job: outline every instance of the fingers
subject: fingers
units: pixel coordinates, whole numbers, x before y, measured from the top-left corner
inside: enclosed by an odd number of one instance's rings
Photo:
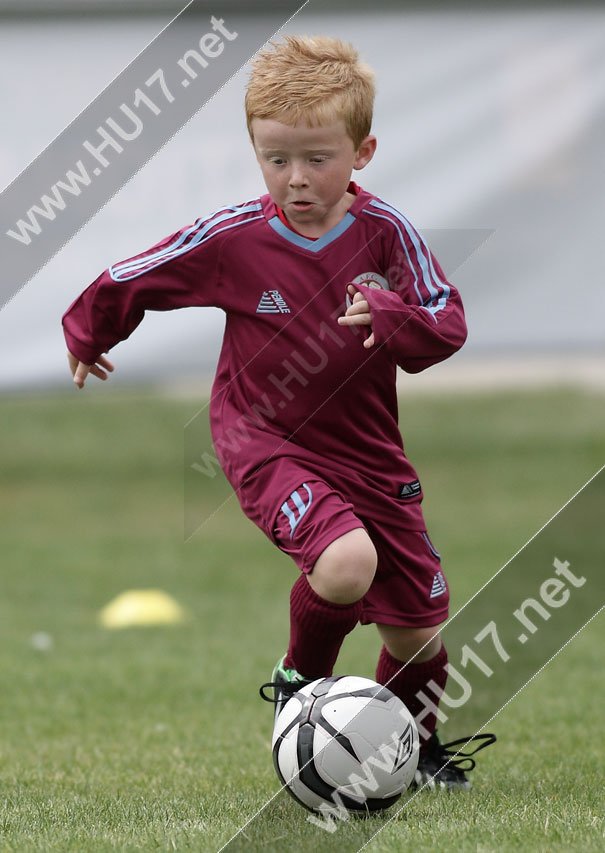
[[[351,302],[344,315],[338,318],[339,325],[344,326],[371,326],[372,320],[369,305],[362,292],[358,291],[353,284],[347,285],[347,292],[351,298]],[[374,333],[372,331],[363,343],[363,346],[368,349],[375,345],[375,340]]]
[[[89,373],[99,379],[104,381],[108,379],[108,374],[104,370],[99,367],[95,365],[90,365]]]
[[[110,372],[114,372],[114,366],[104,355],[100,355],[94,364],[90,366],[90,373],[96,377],[104,381],[108,378],[106,370]]]
[[[68,360],[73,377],[74,382],[80,390],[84,387],[87,376],[91,374],[104,382],[109,376],[106,371],[113,372],[114,366],[104,355],[100,355],[94,364],[88,365],[80,361],[72,354],[68,352]]]
[[[79,361],[73,376],[73,380],[77,387],[81,389],[84,387],[85,381],[87,376],[90,371],[90,366],[86,365]]]
[[[369,305],[367,301],[361,294],[357,294],[351,305],[347,309],[344,316],[349,316],[358,314],[363,313],[369,313],[370,311]],[[356,297],[359,296],[359,299]]]
[[[361,292],[356,290],[354,285],[347,285],[347,291],[352,303],[355,304],[366,300]]]
[[[101,365],[105,368],[110,372],[114,372],[114,367],[113,363],[108,360],[104,355],[98,357],[97,363]]]
[[[352,300],[344,315],[338,318],[338,323],[343,326],[366,325],[371,325],[372,322],[369,305],[361,292],[357,291],[353,285],[348,285],[347,290],[350,296],[352,296]]]
[[[358,325],[371,325],[372,320],[368,303],[360,294],[358,294],[361,298],[351,304],[345,313],[345,315],[338,318],[338,323],[345,326]]]
[[[342,316],[338,318],[339,325],[344,326],[366,325],[369,326],[372,322],[371,314],[367,313],[351,315]]]
[[[78,367],[79,361],[71,352],[67,351],[68,363],[73,377]]]

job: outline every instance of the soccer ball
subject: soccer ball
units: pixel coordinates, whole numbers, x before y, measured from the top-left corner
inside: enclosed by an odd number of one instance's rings
[[[320,678],[300,690],[285,704],[275,723],[272,744],[273,763],[280,779],[294,799],[309,810],[322,813],[344,808],[349,812],[365,815],[388,808],[395,803],[413,780],[418,762],[418,732],[414,719],[402,701],[386,688],[366,678],[351,676]]]

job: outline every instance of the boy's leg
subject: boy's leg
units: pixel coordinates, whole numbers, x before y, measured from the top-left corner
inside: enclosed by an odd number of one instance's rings
[[[366,530],[353,511],[353,506],[324,481],[310,478],[301,483],[280,502],[272,537],[280,549],[291,556],[302,572],[293,586],[290,599],[290,640],[283,667],[295,670],[307,679],[330,676],[345,635],[355,627],[361,615],[363,597],[372,583],[377,563],[376,551]]]
[[[379,683],[386,684],[406,705],[417,721],[421,744],[429,740],[436,727],[435,715],[427,712],[416,694],[422,690],[432,698],[434,693],[425,689],[432,679],[442,691],[447,679],[447,653],[439,635],[439,626],[447,619],[449,608],[449,591],[438,554],[425,531],[402,530],[395,526],[373,521],[368,523],[379,554],[379,566],[372,586],[365,597],[361,623],[376,623],[384,643],[377,666],[376,679]]]
[[[335,540],[322,552],[309,573],[300,575],[292,588],[290,600],[290,640],[283,666],[296,670],[306,678],[326,677],[331,674],[344,638],[356,625],[361,615],[363,597],[372,582],[376,568],[376,551],[364,528],[357,528],[346,533]]]
[[[384,684],[403,701],[417,721],[420,739],[420,754],[413,786],[425,786],[431,789],[468,790],[471,785],[465,773],[476,766],[472,755],[496,741],[495,735],[485,733],[474,735],[443,744],[437,736],[434,707],[439,705],[433,689],[430,693],[431,707],[417,697],[420,691],[426,692],[428,681],[434,681],[440,695],[443,691],[447,680],[447,653],[435,628],[425,629],[412,629],[387,625],[377,625],[384,642],[377,668],[377,681]],[[468,748],[471,741],[475,744],[469,753]],[[435,647],[440,649],[434,655]]]
[[[409,628],[378,624],[377,627],[384,642],[379,658],[376,673],[376,679],[379,683],[388,685],[389,689],[402,700],[417,722],[421,747],[428,742],[436,729],[436,718],[434,712],[417,696],[421,691],[430,697],[434,704],[439,705],[434,690],[426,691],[429,681],[435,682],[440,693],[444,690],[447,679],[447,651],[441,640],[437,627],[431,628]]]
[[[275,720],[290,696],[308,682],[331,674],[344,638],[358,623],[362,610],[362,598],[372,582],[376,568],[376,551],[362,523],[354,514],[352,505],[323,481],[310,478],[305,480],[282,501],[270,536],[281,550],[293,558],[302,572],[290,591],[290,638],[287,652],[274,669],[271,681],[261,687],[261,696],[275,703]],[[272,699],[265,692],[266,688],[273,688]]]
[[[365,597],[361,623],[376,623],[384,643],[376,671],[376,680],[385,685],[402,700],[416,720],[420,739],[420,752],[415,784],[452,789],[467,789],[471,786],[454,753],[465,741],[472,740],[479,743],[471,754],[495,741],[494,735],[479,735],[442,745],[437,735],[435,709],[447,683],[447,653],[439,634],[439,627],[448,616],[449,592],[438,555],[425,531],[391,530],[388,526],[371,524],[372,537],[379,554],[379,564],[374,582]],[[467,758],[462,764],[469,769],[474,768],[474,760]],[[423,692],[430,701],[430,705],[418,697]],[[430,681],[435,682],[435,689],[427,689]]]
[[[406,705],[417,721],[421,745],[430,739],[436,728],[435,713],[429,713],[417,696],[421,690],[433,699],[434,693],[426,690],[428,682],[433,680],[441,691],[445,688],[447,677],[447,653],[439,634],[439,626],[448,617],[449,591],[442,569],[439,555],[425,531],[409,531],[383,524],[371,522],[372,537],[378,548],[380,562],[373,585],[365,597],[361,622],[375,622],[384,642],[375,675],[377,682],[387,685]]]

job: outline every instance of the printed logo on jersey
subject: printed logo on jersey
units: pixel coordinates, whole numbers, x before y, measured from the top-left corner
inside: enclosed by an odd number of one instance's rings
[[[351,282],[353,284],[361,285],[376,289],[390,290],[389,283],[385,277],[375,272],[365,272],[355,277]],[[346,297],[346,304],[347,308],[351,306],[352,302],[351,298],[347,292]]]
[[[265,314],[284,314],[291,313],[291,310],[278,290],[271,290],[269,291],[264,291],[259,302],[256,313]]]
[[[437,571],[434,577],[432,584],[430,595],[430,599],[441,596],[447,592],[447,587],[445,579],[441,571]]]
[[[312,503],[312,491],[307,483],[303,483],[301,487],[307,494],[308,500],[305,504],[303,497],[298,489],[291,493],[289,499],[282,504],[281,511],[285,514],[290,526],[290,538],[292,538],[296,529],[302,520]],[[289,502],[293,503],[293,508],[291,507]]]

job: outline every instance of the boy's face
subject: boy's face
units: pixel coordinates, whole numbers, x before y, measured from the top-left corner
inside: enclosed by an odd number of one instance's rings
[[[347,196],[347,189],[353,169],[361,169],[372,159],[376,146],[376,137],[368,136],[356,151],[342,120],[318,127],[310,127],[304,123],[291,126],[275,120],[254,118],[252,124],[255,152],[268,190],[275,204],[283,209],[292,225],[310,236],[320,236],[339,222],[353,200]]]

